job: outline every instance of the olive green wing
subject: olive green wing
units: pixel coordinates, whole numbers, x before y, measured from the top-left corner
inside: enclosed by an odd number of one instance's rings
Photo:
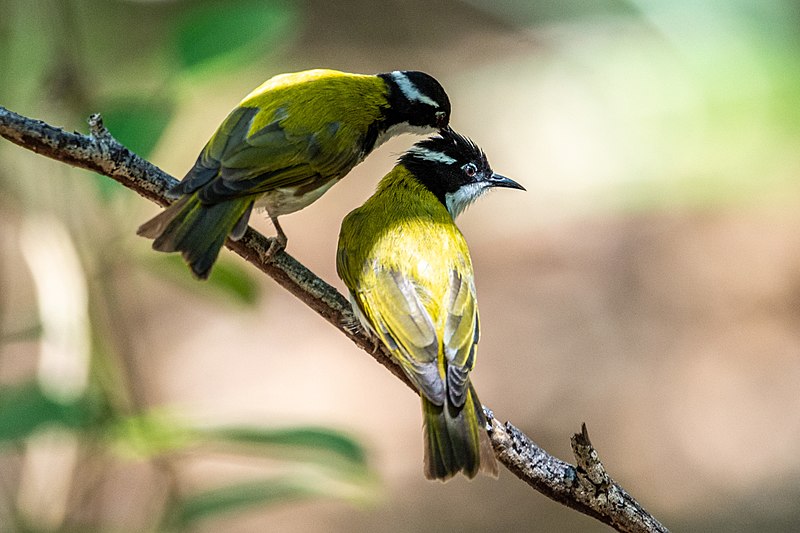
[[[423,302],[430,301],[430,292],[398,271],[386,269],[374,269],[368,275],[376,277],[369,283],[369,290],[356,290],[351,292],[361,312],[367,319],[375,333],[390,350],[406,374],[420,392],[434,404],[440,406],[445,402],[445,386],[438,359],[440,342],[433,320]]]
[[[376,276],[368,291],[354,292],[355,300],[379,337],[395,355],[404,371],[421,392],[434,404],[443,405],[445,391],[453,405],[460,407],[465,403],[469,388],[469,372],[474,368],[477,345],[479,338],[479,320],[475,289],[472,277],[455,269],[449,271],[449,290],[445,293],[443,333],[438,333],[433,319],[424,304],[431,301],[431,295],[429,290],[395,270],[378,269],[372,273]],[[440,366],[438,359],[441,343],[446,363]]]
[[[321,179],[331,176],[336,176],[350,165],[355,165],[357,154],[354,147],[353,155],[346,153],[326,157],[322,147],[322,137],[338,130],[338,124],[324,125],[321,131],[312,134],[287,132],[282,123],[287,115],[285,108],[277,109],[268,123],[257,131],[250,133],[253,121],[260,111],[258,108],[240,107],[231,113],[208,143],[183,181],[170,192],[176,195],[191,193],[199,190],[200,200],[208,205],[239,197],[250,196],[279,188],[310,187]]]
[[[470,271],[463,274],[454,268],[450,273],[450,286],[444,311],[446,315],[443,339],[443,350],[447,363],[447,389],[451,402],[458,407],[464,405],[469,389],[469,372],[474,368],[477,346],[480,334],[479,317],[474,282]]]

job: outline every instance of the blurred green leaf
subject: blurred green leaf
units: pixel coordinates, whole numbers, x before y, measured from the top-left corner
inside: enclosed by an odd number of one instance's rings
[[[174,113],[174,103],[166,99],[158,99],[150,97],[130,97],[111,99],[100,106],[105,125],[116,139],[124,145],[141,156],[147,158],[159,140],[164,130],[171,120]]]
[[[75,429],[89,426],[93,421],[97,420],[101,406],[87,397],[82,397],[72,402],[62,403],[56,401],[47,396],[36,383],[27,383],[22,385],[0,388],[0,442],[12,441],[24,438],[43,426],[50,425],[59,425],[63,427]]]
[[[367,456],[361,445],[348,435],[332,429],[320,427],[306,427],[274,429],[248,426],[200,428],[188,425],[161,411],[152,411],[134,416],[118,419],[110,428],[108,433],[115,443],[119,452],[146,457],[194,446],[218,449],[232,446],[246,446],[256,455],[320,464],[336,470],[338,474],[351,478],[363,475],[367,468]]]
[[[201,520],[253,507],[272,505],[317,496],[331,496],[357,501],[369,500],[376,492],[375,478],[366,467],[366,455],[359,444],[342,433],[330,429],[313,427],[281,429],[242,427],[200,429],[184,425],[163,413],[152,412],[120,420],[113,425],[111,433],[118,451],[131,452],[144,457],[199,445],[206,449],[217,449],[228,444],[252,446],[260,455],[286,457],[286,451],[292,451],[293,458],[301,458],[307,461],[334,467],[334,475],[330,475],[330,468],[321,470],[300,470],[292,476],[235,484],[202,492],[175,503],[168,513],[183,528]]]
[[[264,481],[243,483],[206,491],[188,498],[179,505],[177,513],[179,522],[184,526],[188,526],[200,520],[231,512],[259,506],[273,505],[289,501],[295,501],[305,498],[327,494],[319,485],[292,479],[277,478]]]
[[[252,306],[257,303],[260,295],[260,286],[250,270],[246,269],[243,262],[239,260],[231,260],[221,256],[215,265],[207,281],[209,287],[227,294],[240,303]]]
[[[253,306],[258,303],[261,293],[260,286],[257,280],[241,261],[227,257],[225,253],[221,254],[213,268],[210,277],[202,283],[196,280],[179,254],[148,253],[141,264],[160,277],[190,290],[194,293],[205,294],[209,296],[221,296],[235,303],[247,306]]]
[[[243,444],[250,444],[274,447],[281,447],[292,450],[303,449],[305,453],[317,455],[321,453],[332,454],[355,464],[366,465],[366,453],[359,443],[342,432],[320,427],[309,427],[276,429],[247,427],[227,428],[205,430],[207,436],[225,441]]]
[[[180,62],[187,69],[202,68],[213,62],[224,60],[235,61],[275,46],[287,38],[293,25],[294,9],[288,2],[278,1],[253,0],[237,3],[227,2],[223,10],[216,4],[199,6],[190,12],[176,29],[176,46]]]
[[[184,448],[198,443],[193,431],[161,412],[152,411],[147,413],[117,419],[108,429],[108,435],[113,441],[116,451],[126,455],[141,457],[149,457]]]

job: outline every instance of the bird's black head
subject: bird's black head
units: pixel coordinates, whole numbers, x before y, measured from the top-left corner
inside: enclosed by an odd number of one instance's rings
[[[454,219],[465,209],[485,192],[494,187],[504,187],[525,190],[521,185],[510,179],[493,172],[484,152],[472,141],[448,127],[438,134],[418,142],[400,157],[400,163],[410,171],[412,175],[434,194],[447,209]]]
[[[447,127],[450,121],[451,107],[449,99],[444,89],[436,79],[425,73],[417,71],[394,71],[387,73],[379,74],[386,84],[389,90],[388,101],[389,106],[386,112],[384,129],[388,129],[393,126],[406,124],[412,128],[416,128],[421,133],[429,133]]]

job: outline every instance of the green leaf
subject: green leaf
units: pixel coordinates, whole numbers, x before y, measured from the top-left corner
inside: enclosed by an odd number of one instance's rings
[[[137,457],[150,457],[198,444],[199,440],[192,429],[182,425],[167,415],[156,410],[138,415],[120,418],[108,427],[107,434],[112,440],[115,450],[122,455]]]
[[[217,4],[210,4],[197,7],[188,14],[176,30],[176,44],[179,60],[186,69],[198,69],[220,61],[240,61],[278,45],[290,35],[295,15],[293,5],[283,1],[250,0],[252,1],[227,2],[222,10]]]
[[[108,428],[108,435],[122,447],[123,451],[130,451],[138,455],[150,456],[190,446],[201,446],[213,449],[233,445],[249,446],[256,454],[286,457],[313,462],[323,460],[328,464],[333,458],[349,463],[344,470],[361,472],[366,466],[367,458],[364,450],[357,441],[342,432],[322,427],[305,427],[276,429],[246,426],[201,428],[185,424],[162,410],[152,410],[133,416],[118,418]]]
[[[260,286],[250,270],[246,269],[242,260],[231,260],[223,255],[217,261],[206,283],[210,288],[232,297],[234,301],[250,306],[254,306],[258,302],[260,294]]]
[[[367,473],[367,456],[361,445],[355,440],[342,432],[322,427],[305,427],[276,429],[244,426],[200,428],[187,425],[159,410],[155,410],[137,415],[118,419],[108,428],[108,436],[114,441],[117,450],[125,454],[147,457],[194,446],[217,450],[226,449],[239,454],[244,446],[251,455],[266,456],[321,465],[328,470],[334,469],[338,476],[355,479]],[[237,450],[231,450],[231,446],[239,446]]]
[[[0,443],[22,439],[28,436],[43,426],[54,425],[75,429],[85,427],[97,420],[100,406],[86,397],[80,398],[72,402],[60,403],[47,396],[36,383],[27,383],[19,386],[0,388]]]
[[[147,158],[158,142],[174,113],[174,104],[171,100],[148,97],[129,96],[110,100],[100,105],[105,125],[114,137],[127,147],[142,157]]]
[[[308,427],[277,429],[246,427],[232,427],[206,430],[205,434],[210,438],[220,439],[228,442],[282,448],[296,452],[302,449],[302,454],[307,456],[332,455],[356,465],[366,465],[366,453],[359,443],[352,438],[343,433],[330,429],[318,427]]]
[[[210,297],[222,297],[232,302],[250,307],[254,306],[259,302],[261,294],[261,287],[258,281],[239,259],[227,257],[223,251],[214,266],[210,276],[207,280],[200,282],[192,276],[189,268],[178,254],[151,253],[148,251],[141,264],[160,277],[174,283],[196,294],[204,294]]]
[[[174,503],[168,511],[173,526],[182,529],[199,521],[228,513],[319,496],[334,497],[356,502],[364,502],[373,499],[378,490],[376,477],[366,468],[364,451],[354,440],[341,433],[329,429],[312,427],[280,429],[246,427],[201,429],[187,426],[162,413],[153,411],[119,420],[112,427],[111,435],[118,451],[131,452],[144,457],[176,450],[197,447],[191,451],[220,451],[230,444],[250,446],[259,456],[285,456],[288,451],[327,468],[302,466],[293,475],[238,483],[201,492]]]
[[[200,493],[186,499],[179,506],[177,512],[178,520],[181,525],[187,526],[201,520],[223,514],[259,506],[273,505],[289,501],[297,501],[301,499],[326,494],[318,485],[290,479],[277,478],[270,480],[237,484]]]

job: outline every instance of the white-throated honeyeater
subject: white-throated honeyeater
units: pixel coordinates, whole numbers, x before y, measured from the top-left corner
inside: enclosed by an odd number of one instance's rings
[[[180,251],[198,279],[207,277],[227,236],[236,241],[244,236],[253,207],[264,207],[278,232],[270,247],[269,256],[286,246],[287,239],[278,222],[278,217],[302,209],[316,200],[386,139],[403,132],[430,133],[448,126],[451,109],[448,97],[441,85],[430,75],[415,71],[397,71],[373,75],[352,74],[331,70],[318,69],[275,76],[250,93],[225,119],[203,149],[194,166],[170,192],[177,200],[163,212],[141,226],[137,234],[154,239],[153,249],[166,252]]]
[[[470,140],[447,128],[437,135],[419,142],[401,156],[396,166],[381,181],[374,195],[344,219],[340,233],[337,257],[337,271],[348,288],[354,311],[363,325],[380,339],[418,390],[422,400],[424,428],[425,474],[427,478],[445,480],[460,472],[471,478],[481,471],[496,476],[497,466],[485,428],[485,417],[469,376],[474,366],[480,330],[472,263],[467,245],[454,220],[468,205],[494,186],[523,189],[521,185],[492,171],[484,153]]]

